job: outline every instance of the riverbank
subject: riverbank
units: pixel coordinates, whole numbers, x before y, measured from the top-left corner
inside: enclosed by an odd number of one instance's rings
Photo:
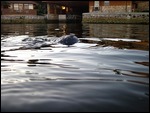
[[[81,23],[81,16],[75,15],[63,15],[52,14],[48,15],[44,15],[42,16],[36,15],[1,15],[1,24],[47,24],[51,23],[49,24],[54,23]]]
[[[90,13],[83,13],[82,18],[76,15],[51,15],[53,14],[46,16],[48,15],[42,16],[37,16],[39,15],[33,16],[34,15],[22,16],[15,16],[17,15],[10,16],[2,15],[1,18],[1,24],[40,24],[57,23],[86,23],[103,24],[149,24],[149,13],[113,13],[115,14],[109,13],[105,13],[94,12]]]
[[[83,13],[82,20],[83,23],[93,23],[106,24],[104,23],[109,24],[149,24],[149,13],[105,13],[93,12],[91,13]]]
[[[109,17],[111,18],[103,17],[101,18],[83,18],[82,22],[85,23],[90,23],[95,24],[93,23],[98,24],[149,24],[149,19],[137,18],[128,19],[122,18],[115,18]]]
[[[56,20],[52,20],[42,19],[1,19],[1,24],[42,24],[53,23],[57,23],[60,21]]]
[[[86,23],[97,24],[149,24],[149,19],[141,19],[137,18],[131,19],[115,18],[109,18],[103,17],[105,18],[84,18],[82,21],[82,23]],[[41,24],[56,23],[67,23],[65,22],[69,23],[73,23],[73,21],[61,21],[55,20],[39,19],[1,19],[1,24]],[[81,23],[78,21],[74,21],[74,23],[78,23],[76,22]]]

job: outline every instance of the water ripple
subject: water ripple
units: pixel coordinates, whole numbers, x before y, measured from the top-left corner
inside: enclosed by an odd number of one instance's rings
[[[147,26],[129,25],[101,25],[93,24],[83,25],[83,31],[76,26],[68,24],[69,30],[65,33],[75,33],[78,37],[80,41],[77,43],[69,47],[68,46],[56,43],[58,41],[58,37],[54,36],[56,27],[63,27],[54,24],[46,25],[21,25],[2,25],[1,46],[1,111],[25,112],[34,111],[49,112],[53,111],[56,112],[60,111],[66,112],[70,111],[85,112],[98,112],[96,111],[105,112],[111,111],[112,112],[138,112],[149,111],[149,42],[148,37],[149,30],[147,30]],[[21,30],[25,29],[25,34]],[[79,29],[79,33],[75,32]]]

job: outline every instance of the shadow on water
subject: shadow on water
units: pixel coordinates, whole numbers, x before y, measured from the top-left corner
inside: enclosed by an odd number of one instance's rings
[[[113,24],[64,24],[2,24],[1,27],[1,111],[22,112],[48,111],[49,112],[54,111],[69,112],[67,111],[88,112],[109,112],[107,111],[116,112],[138,112],[149,111],[149,25]],[[53,42],[60,38],[60,36],[69,34],[74,33],[80,41],[69,47],[64,45]],[[36,41],[36,46],[31,42]],[[27,41],[27,43],[22,43]]]

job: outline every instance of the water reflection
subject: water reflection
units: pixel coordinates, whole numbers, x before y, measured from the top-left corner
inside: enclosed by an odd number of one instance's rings
[[[22,35],[27,34],[36,36],[41,35],[56,35],[54,34],[55,29],[59,28],[62,32],[60,32],[60,35],[63,35],[65,29],[65,34],[74,33],[79,37],[90,37],[109,38],[129,38],[134,39],[149,40],[149,26],[147,25],[143,25],[125,24],[82,24],[65,24],[59,23],[61,24],[2,24],[1,27],[1,32],[3,35],[19,33],[17,34]]]
[[[79,37],[81,37],[82,31],[82,25],[80,24],[2,24],[1,27],[1,33],[4,35],[24,35],[26,34],[32,36],[48,35],[52,36],[51,35],[53,36],[57,34],[55,34],[55,29],[60,29],[59,36],[66,34],[74,33]]]
[[[34,111],[49,112],[54,111],[56,112],[61,111],[94,112],[103,112],[112,111],[116,112],[143,111],[149,111],[149,41],[148,37],[149,37],[148,25],[104,24],[58,24],[10,24],[12,25],[2,24],[1,27],[1,97],[1,111],[12,111],[17,112],[24,111],[22,112]],[[60,29],[59,34],[60,36],[65,34],[74,33],[81,41],[69,47],[57,43],[47,46],[36,48],[29,47],[23,49],[24,45],[23,41],[28,38],[37,39],[48,39],[46,41],[53,41],[54,38],[60,38],[58,37],[54,37],[56,34],[56,29]]]
[[[149,40],[149,26],[147,25],[141,25],[125,24],[116,24],[118,25],[114,24],[87,24],[89,25],[85,25],[83,26],[87,26],[89,27],[84,27],[84,29],[89,29],[89,34],[87,36],[83,36],[85,37],[89,36],[90,37],[108,38],[129,38],[134,39]],[[82,32],[85,34],[88,34],[86,33]],[[87,32],[86,30],[85,32]]]

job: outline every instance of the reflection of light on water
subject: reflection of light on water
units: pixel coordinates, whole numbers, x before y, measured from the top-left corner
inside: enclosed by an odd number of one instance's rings
[[[132,39],[118,38],[78,38],[84,40],[98,41],[106,40],[115,41],[126,41],[131,42],[129,41],[141,42],[141,40],[136,39]]]
[[[129,78],[125,77],[124,78],[117,76],[119,77],[106,77],[108,78],[104,77],[87,77],[81,78],[71,77],[73,78],[67,77],[68,78],[62,77],[54,77],[56,76],[46,77],[47,76],[43,77],[31,76],[32,77],[20,78],[22,77],[18,78],[3,78],[1,79],[1,83],[2,85],[7,84],[16,84],[21,83],[34,82],[49,81],[49,82],[56,81],[92,81],[107,82],[123,82],[127,83],[132,82],[130,83],[134,82],[132,83],[143,84],[148,85],[149,83],[149,81],[141,78],[141,80],[137,80],[136,78],[130,77]]]
[[[8,84],[15,84],[20,83],[29,82],[29,79],[22,78],[20,79],[3,79],[2,77],[1,81],[1,85]]]
[[[57,26],[52,26],[52,24],[46,25],[45,24],[41,25],[37,25],[29,25],[24,32],[26,34],[34,34],[31,36],[25,35],[17,36],[7,35],[9,36],[2,35],[1,40],[1,97],[2,99],[1,104],[2,110],[21,111],[38,111],[43,110],[48,111],[52,110],[56,111],[60,108],[59,110],[73,109],[86,111],[108,111],[108,106],[110,111],[114,110],[123,111],[129,110],[134,111],[145,111],[149,110],[149,69],[149,51],[146,49],[141,50],[137,48],[135,49],[131,48],[121,49],[118,45],[127,46],[125,45],[141,44],[148,33],[141,28],[143,25],[137,28],[137,25],[127,25],[128,28],[123,29],[126,25],[88,25],[87,26],[83,25],[83,31],[77,28],[71,24],[69,29],[67,28],[67,34],[72,32],[76,34],[76,30],[85,35],[85,38],[79,38],[80,42],[68,47],[65,45],[54,43],[57,39],[54,35],[54,28],[62,28]],[[34,41],[41,42],[50,41],[50,46],[46,47],[35,48],[27,43]],[[23,43],[21,41],[25,38],[30,38],[27,42]],[[132,31],[129,27],[134,27],[136,28]],[[139,35],[140,31],[142,31],[146,33]],[[23,46],[27,47],[26,43],[29,48],[19,48]],[[30,26],[34,27],[34,31],[30,29]],[[132,34],[136,32],[139,34]],[[33,36],[35,35],[41,35],[39,36]],[[122,36],[128,36],[126,37],[120,37]],[[133,38],[132,36],[138,36]],[[115,28],[115,26],[120,26]],[[116,46],[112,44],[117,44]]]
[[[116,38],[103,38],[101,39],[105,40],[118,41],[130,41],[128,42],[132,41],[141,42],[141,40],[133,39],[128,39]]]

